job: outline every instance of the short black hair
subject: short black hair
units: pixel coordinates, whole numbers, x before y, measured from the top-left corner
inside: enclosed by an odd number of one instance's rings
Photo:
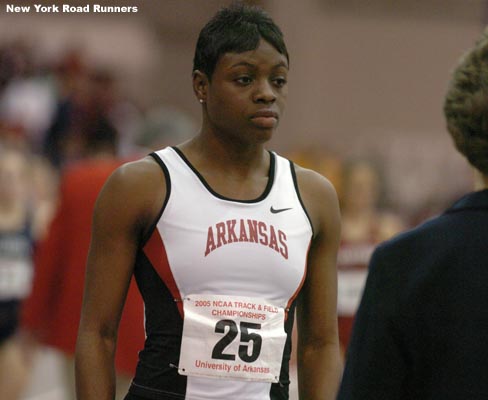
[[[223,54],[231,52],[240,53],[247,51],[254,50],[258,47],[260,39],[264,39],[289,61],[289,57],[282,32],[269,15],[260,8],[237,2],[228,7],[221,8],[215,15],[201,30],[196,47],[193,64],[193,71],[198,70],[204,72],[210,81],[218,61]]]

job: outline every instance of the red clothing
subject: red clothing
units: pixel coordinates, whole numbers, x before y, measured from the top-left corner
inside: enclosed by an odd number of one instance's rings
[[[100,159],[81,162],[69,168],[63,176],[60,189],[60,200],[57,211],[45,240],[39,243],[35,256],[35,273],[32,293],[25,302],[21,324],[27,329],[39,335],[42,342],[59,349],[68,354],[74,355],[80,317],[85,277],[85,265],[91,237],[92,214],[97,197],[103,185],[112,172],[120,165],[121,161]],[[118,372],[134,375],[138,357],[138,351],[142,349],[145,337],[143,322],[143,303],[134,280],[132,280],[119,327],[115,365]]]

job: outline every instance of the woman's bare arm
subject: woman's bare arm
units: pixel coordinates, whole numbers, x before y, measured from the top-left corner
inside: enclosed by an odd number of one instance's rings
[[[94,210],[91,245],[88,256],[84,297],[75,357],[77,396],[78,400],[114,400],[115,382],[114,359],[118,326],[133,270],[134,263],[138,247],[158,214],[162,206],[165,194],[165,182],[161,169],[152,159],[146,158],[142,160],[126,164],[115,171],[105,184],[99,196]]]
[[[297,316],[298,328],[298,347],[297,351],[299,390],[300,399],[311,400],[330,400],[335,399],[342,374],[342,364],[340,355],[337,322],[337,276],[336,261],[340,238],[340,212],[336,193],[332,185],[324,178],[315,172],[297,167],[297,179],[302,199],[311,219],[315,234],[311,246],[308,258],[307,277],[298,300]]]

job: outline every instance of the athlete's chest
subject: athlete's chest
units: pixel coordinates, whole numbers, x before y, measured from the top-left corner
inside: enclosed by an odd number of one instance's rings
[[[202,199],[197,207],[182,200],[178,202],[178,210],[187,210],[174,215],[170,208],[158,225],[164,244],[170,267],[182,294],[197,293],[215,293],[224,291],[228,294],[268,297],[270,296],[288,300],[299,285],[305,273],[306,255],[310,239],[309,230],[306,224],[294,214],[294,207],[273,206],[271,200],[259,205],[240,204],[236,205],[206,203]]]
[[[163,213],[157,224],[157,229],[162,239],[171,272],[182,296],[199,293],[254,296],[260,298],[275,299],[278,304],[286,304],[301,285],[306,272],[306,261],[311,235],[311,226],[297,194],[290,169],[290,164],[285,160],[273,155],[269,180],[262,195],[251,201],[232,200],[217,194],[197,172],[189,169],[173,151],[166,151],[163,156],[171,182],[171,190]]]

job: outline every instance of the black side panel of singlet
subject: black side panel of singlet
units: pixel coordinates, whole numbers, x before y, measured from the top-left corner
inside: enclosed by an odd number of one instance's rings
[[[280,373],[280,379],[279,383],[274,383],[271,385],[270,396],[270,400],[289,400],[289,386],[290,382],[289,373],[289,364],[291,355],[292,347],[292,332],[294,323],[294,319],[296,304],[295,300],[291,305],[288,313],[288,317],[285,323],[285,330],[287,337],[283,353],[282,363],[282,367]]]
[[[134,275],[145,304],[146,332],[146,339],[144,348],[140,353],[135,377],[129,391],[133,395],[146,399],[163,400],[183,400],[185,396],[187,380],[185,376],[179,375],[177,370],[182,336],[183,322],[175,302],[170,292],[153,267],[144,253],[140,251],[137,257]]]

